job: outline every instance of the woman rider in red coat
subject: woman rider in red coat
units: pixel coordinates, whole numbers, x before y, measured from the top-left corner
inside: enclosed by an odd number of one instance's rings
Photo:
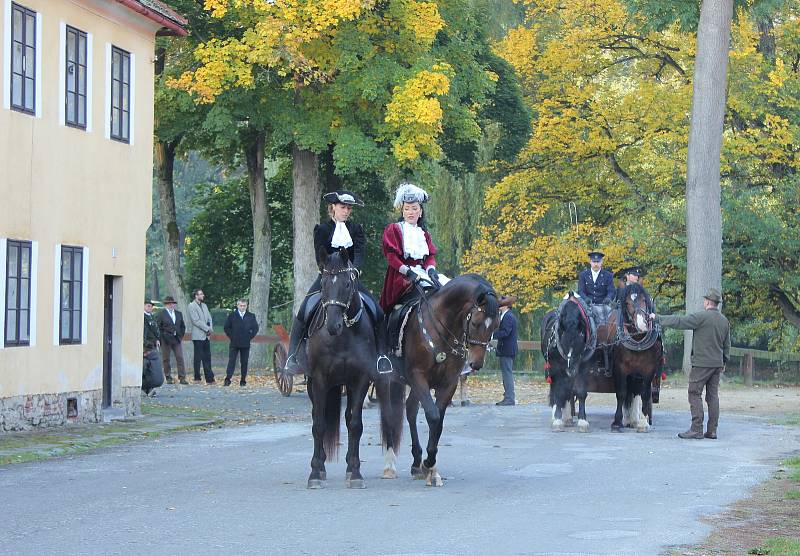
[[[435,284],[439,280],[435,267],[435,255],[437,251],[425,226],[423,204],[428,198],[428,194],[418,186],[408,183],[399,185],[396,193],[394,206],[403,213],[400,221],[390,224],[385,228],[382,243],[382,249],[388,264],[379,304],[388,315],[395,305],[405,293],[411,289],[411,285],[421,279],[421,274],[426,273]]]

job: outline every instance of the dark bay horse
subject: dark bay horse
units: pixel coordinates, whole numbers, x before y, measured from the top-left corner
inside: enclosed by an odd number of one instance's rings
[[[557,431],[564,431],[563,411],[566,403],[573,404],[576,396],[579,404],[578,431],[588,432],[589,424],[586,417],[585,404],[587,393],[587,376],[585,370],[585,364],[593,355],[596,342],[596,335],[589,316],[587,307],[580,298],[570,291],[556,310],[545,315],[541,327],[541,348],[551,381],[549,399],[552,410],[552,430]]]
[[[483,366],[488,344],[494,331],[499,325],[499,309],[497,295],[488,281],[475,273],[457,277],[436,291],[423,297],[420,303],[410,314],[403,336],[403,344],[405,375],[410,386],[410,393],[404,404],[412,441],[412,477],[426,479],[428,486],[443,486],[443,481],[436,467],[438,445],[442,432],[446,410],[458,386],[460,376],[466,365],[477,371]],[[387,391],[391,406],[382,417],[382,440],[386,451],[384,477],[394,477],[396,473],[396,460],[402,429],[402,405],[405,388],[403,384],[396,382],[382,384],[378,382],[379,398],[382,390]],[[417,429],[417,415],[421,404],[429,427],[426,459],[422,461],[422,450]],[[432,388],[435,394],[435,401],[431,394]]]
[[[325,462],[328,457],[336,457],[338,450],[342,392],[344,387],[347,397],[345,420],[348,431],[346,482],[347,488],[365,488],[365,483],[360,471],[359,445],[363,430],[362,407],[370,382],[370,368],[374,367],[377,355],[370,313],[365,307],[358,290],[358,272],[343,252],[336,252],[330,255],[322,254],[321,302],[311,321],[307,343],[307,365],[309,376],[307,390],[312,403],[312,411],[314,448],[307,488],[321,488],[327,478]]]
[[[625,424],[636,428],[637,432],[648,432],[652,417],[652,383],[655,376],[660,373],[663,359],[663,349],[660,326],[648,317],[655,311],[648,295],[642,286],[637,283],[626,286],[620,309],[620,315],[616,343],[614,350],[614,376],[617,406],[612,429],[620,431]]]

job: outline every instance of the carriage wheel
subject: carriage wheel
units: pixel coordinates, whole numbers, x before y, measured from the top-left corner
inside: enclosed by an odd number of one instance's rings
[[[293,376],[288,376],[288,383],[284,389],[281,383],[278,379],[278,370],[283,368],[285,366],[288,356],[286,348],[282,343],[277,343],[273,351],[273,369],[278,389],[283,396],[287,397],[291,395],[293,388]]]

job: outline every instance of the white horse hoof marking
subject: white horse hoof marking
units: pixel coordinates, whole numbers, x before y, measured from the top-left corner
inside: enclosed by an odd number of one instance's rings
[[[587,420],[581,419],[578,422],[578,431],[581,432],[585,432],[583,433],[589,432],[589,423]]]
[[[564,428],[564,425],[562,420],[561,419],[557,419],[552,422],[552,430],[555,432],[563,432]]]

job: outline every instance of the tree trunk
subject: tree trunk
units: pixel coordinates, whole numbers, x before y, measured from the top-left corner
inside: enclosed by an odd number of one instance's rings
[[[733,0],[703,0],[697,38],[697,49],[693,89],[693,99],[687,162],[686,204],[687,252],[686,313],[702,309],[702,296],[709,287],[721,288],[722,260],[722,241],[720,195],[720,157],[724,116],[726,108],[726,91],[731,22],[733,11]],[[685,373],[690,371],[691,331],[685,334],[683,368]]]
[[[253,230],[253,253],[250,292],[250,310],[256,316],[262,335],[267,330],[269,323],[268,315],[271,273],[271,230],[268,207],[264,168],[266,134],[260,130],[244,147],[247,166]],[[267,368],[267,344],[252,344],[250,358],[254,368]]]
[[[316,278],[318,272],[314,250],[313,229],[319,221],[320,199],[320,185],[317,154],[309,150],[300,149],[295,143],[292,147],[293,169],[293,247],[294,299],[293,314],[297,314],[298,309],[308,289]]]

